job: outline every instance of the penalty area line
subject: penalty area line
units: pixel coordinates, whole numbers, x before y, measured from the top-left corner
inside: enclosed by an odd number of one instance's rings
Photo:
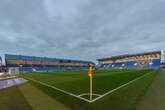
[[[139,80],[152,73],[153,71],[150,72],[145,74],[133,80],[128,82],[128,83],[122,85],[114,89],[107,92],[99,97],[98,97],[91,101],[91,103],[92,103],[110,94],[124,87],[137,81],[138,80]]]
[[[78,96],[72,93],[66,91],[53,86],[42,82],[28,77],[23,76],[23,78],[27,79],[40,84],[51,88],[55,90],[59,91],[65,94],[69,95],[73,97],[75,97],[86,102],[90,103],[93,102],[89,100],[79,96],[78,94]]]

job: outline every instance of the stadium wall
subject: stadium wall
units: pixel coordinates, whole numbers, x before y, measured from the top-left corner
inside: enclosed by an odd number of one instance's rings
[[[0,57],[0,68],[2,65],[2,57]]]

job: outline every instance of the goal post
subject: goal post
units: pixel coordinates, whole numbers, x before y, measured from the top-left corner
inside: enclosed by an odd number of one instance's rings
[[[9,67],[8,70],[8,74],[11,75],[18,75],[19,73],[19,67]]]

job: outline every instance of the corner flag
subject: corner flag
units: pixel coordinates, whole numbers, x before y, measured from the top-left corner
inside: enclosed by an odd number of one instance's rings
[[[89,90],[90,94],[90,101],[92,101],[92,96],[93,92],[92,88],[93,90],[93,76],[92,78],[93,72],[92,66],[91,64],[88,71],[88,75],[90,78],[90,86],[89,84],[90,88],[90,92]]]
[[[93,74],[93,70],[91,64],[88,71],[88,76],[92,76]]]

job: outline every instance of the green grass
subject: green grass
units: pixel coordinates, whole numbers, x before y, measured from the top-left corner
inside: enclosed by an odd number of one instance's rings
[[[70,109],[52,97],[50,97],[50,96],[46,94],[42,91],[31,84],[29,83],[25,83],[27,84],[19,85],[18,88],[22,93],[27,102],[31,107],[34,110],[68,110]],[[23,108],[22,108],[23,110],[25,109]]]
[[[19,87],[15,86],[13,87],[1,90],[0,91],[0,110],[32,110],[31,106],[29,105],[22,93],[18,88]]]
[[[164,110],[165,108],[165,94],[164,96],[165,90],[165,85],[164,87],[165,81],[165,73],[164,71],[160,71],[155,78],[152,83],[144,97],[143,96],[142,100],[138,106],[138,109],[136,110]]]
[[[84,93],[89,93],[89,78],[87,74],[83,74],[79,72],[68,72],[60,73],[62,72],[59,72],[55,73],[48,73],[42,74],[44,73],[38,74],[26,74],[22,75],[25,77],[29,77],[31,78],[45,83],[56,87],[66,91],[74,94],[77,95]],[[93,76],[93,93],[100,94],[102,95],[103,94],[124,84],[138,77],[147,73],[152,70],[135,70],[131,71],[122,72],[102,71],[96,71],[94,75]]]
[[[34,86],[30,83],[25,83],[27,84],[23,84],[9,88],[5,88],[7,89],[0,90],[0,110],[70,110],[69,108],[64,105],[60,102],[46,94],[42,91]]]
[[[145,73],[151,72],[150,74],[135,82],[134,83],[120,89],[111,94],[108,95],[99,100],[95,101],[97,102],[91,103],[85,102],[77,98],[68,95],[61,92],[45,86],[34,82],[29,82],[33,85],[40,89],[48,95],[56,100],[60,101],[63,104],[71,109],[76,110],[91,110],[89,109],[96,110],[127,110],[135,110],[136,106],[138,103],[140,99],[145,93],[145,92],[152,81],[156,72],[152,70],[125,70],[123,71],[119,70],[109,71],[105,71],[101,70],[103,71],[95,71],[93,83],[93,92],[101,95],[120,86],[141,76],[147,74]],[[70,72],[66,71],[68,72],[58,72],[42,73],[22,74],[23,77],[29,77],[34,79],[45,83],[59,88],[71,93],[78,95],[84,93],[88,93],[89,89],[89,79],[87,75],[88,74],[84,74],[85,72],[74,71]]]

